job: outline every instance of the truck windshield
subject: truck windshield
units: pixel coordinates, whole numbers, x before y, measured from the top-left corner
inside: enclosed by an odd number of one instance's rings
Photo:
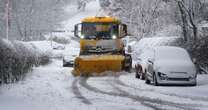
[[[112,23],[82,23],[82,34],[84,37],[84,39],[116,39],[118,35],[118,24]]]

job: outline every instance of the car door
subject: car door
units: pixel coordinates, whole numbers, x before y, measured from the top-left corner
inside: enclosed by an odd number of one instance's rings
[[[154,51],[150,51],[149,56],[147,63],[148,63],[147,66],[147,74],[148,78],[152,80],[153,76],[154,68],[153,70],[154,62],[155,57],[154,59],[155,56],[154,55]]]

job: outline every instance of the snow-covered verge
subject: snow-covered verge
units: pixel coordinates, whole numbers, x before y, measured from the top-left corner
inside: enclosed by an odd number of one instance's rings
[[[51,41],[53,42],[49,41],[33,41],[27,42],[32,45],[33,45],[43,53],[48,53],[50,58],[61,58],[65,55],[66,55],[71,52],[72,49],[73,51],[73,48],[79,48],[79,43],[73,40],[71,40],[69,44],[62,44],[55,42]],[[60,45],[61,49],[56,48],[59,47]]]
[[[17,81],[23,78],[27,72],[31,70],[33,66],[37,66],[39,65],[46,64],[50,61],[49,59],[49,55],[43,52],[42,52],[33,45],[24,42],[18,41],[9,41],[0,39],[0,84],[5,83],[9,83]]]
[[[0,106],[2,110],[61,110],[127,110],[132,109],[136,110],[137,108],[146,110],[148,108],[142,105],[138,102],[134,102],[133,100],[123,97],[115,96],[112,95],[95,93],[86,89],[85,84],[87,84],[85,78],[75,77],[71,74],[72,68],[62,68],[62,61],[58,60],[59,59],[54,59],[49,65],[41,66],[36,68],[31,72],[27,75],[27,79],[14,84],[2,85],[0,89]],[[108,77],[105,77],[103,81],[101,77],[94,80],[89,79],[89,84],[93,83],[93,86],[100,88],[104,87],[105,90],[102,92],[109,91],[115,91],[109,84],[107,78],[112,79]],[[104,82],[101,85],[100,82]]]

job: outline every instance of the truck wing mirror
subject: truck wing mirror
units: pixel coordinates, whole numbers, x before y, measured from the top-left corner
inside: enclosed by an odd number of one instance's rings
[[[74,36],[80,38],[81,36],[81,24],[77,24],[74,26],[74,30],[73,33],[74,31]]]
[[[127,30],[127,25],[125,24],[120,24],[119,27],[119,36],[122,38],[128,35]]]

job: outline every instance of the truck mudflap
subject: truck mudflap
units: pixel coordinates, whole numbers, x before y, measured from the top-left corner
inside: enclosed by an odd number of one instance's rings
[[[102,76],[104,72],[108,71],[117,72],[123,71],[123,63],[125,59],[125,56],[121,55],[91,55],[87,56],[87,55],[85,56],[81,56],[76,58],[75,61],[74,65],[74,69],[72,73],[75,76]]]

